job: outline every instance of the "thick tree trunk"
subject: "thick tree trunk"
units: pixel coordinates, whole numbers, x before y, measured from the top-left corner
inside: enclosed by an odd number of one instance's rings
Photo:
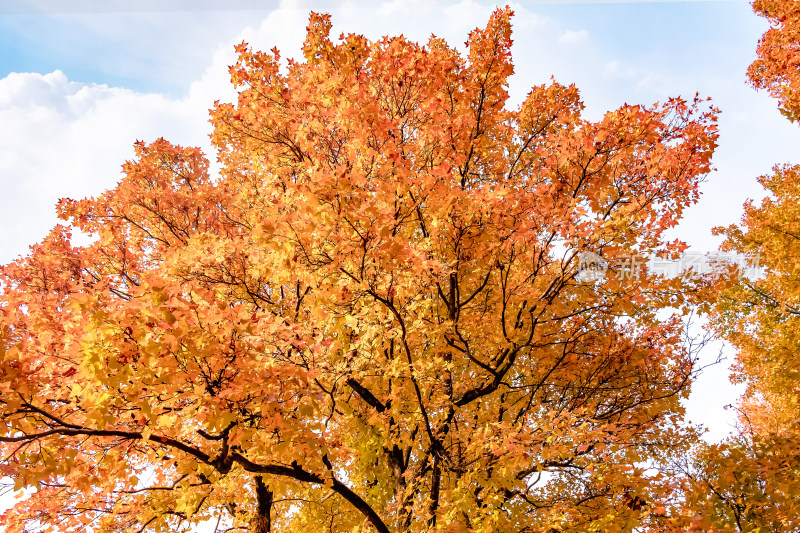
[[[255,476],[256,488],[256,493],[257,507],[254,519],[253,530],[254,533],[269,533],[271,530],[271,510],[273,503],[273,494],[264,482],[261,475]]]

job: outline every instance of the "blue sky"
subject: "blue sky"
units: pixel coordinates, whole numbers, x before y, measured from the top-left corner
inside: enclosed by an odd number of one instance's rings
[[[215,99],[228,100],[234,95],[227,81],[226,66],[233,61],[233,44],[245,40],[260,48],[279,47],[287,57],[295,54],[302,40],[309,9],[332,13],[335,33],[356,31],[374,39],[385,34],[400,34],[423,41],[433,32],[460,46],[472,28],[484,25],[494,4],[475,0],[446,1],[396,0],[389,2],[322,2],[233,0],[91,1],[27,0],[0,4],[0,186],[0,264],[26,252],[28,245],[41,239],[55,222],[53,206],[58,197],[95,195],[117,183],[121,164],[132,155],[132,142],[163,137],[181,144],[207,146],[206,111]],[[578,84],[591,119],[626,102],[648,104],[674,96],[709,95],[720,109],[720,146],[714,159],[717,169],[703,186],[703,200],[688,213],[676,235],[701,252],[714,250],[719,242],[709,234],[713,226],[737,222],[745,199],[763,195],[755,179],[777,163],[799,161],[800,130],[782,118],[772,100],[746,86],[745,69],[755,56],[756,41],[767,27],[743,0],[695,2],[511,2],[516,11],[513,53],[517,72],[511,81],[512,100],[518,103],[532,85],[546,82],[552,74],[559,82]],[[714,439],[726,433],[731,419],[721,407],[735,400],[736,390],[728,385],[724,365],[704,375],[690,406],[690,416],[710,426]]]
[[[200,2],[188,9],[180,1],[144,2],[94,2],[73,0],[58,4],[52,1],[18,1],[16,9],[0,8],[0,78],[12,72],[50,72],[59,68],[73,81],[100,83],[179,96],[188,88],[188,83],[198,78],[211,55],[244,28],[263,18],[282,3],[272,1]],[[561,2],[553,0],[548,2],[522,2],[527,9],[552,18],[566,28],[572,27],[589,31],[595,42],[606,54],[627,58],[634,62],[653,61],[665,66],[678,62],[697,64],[697,50],[716,55],[727,49],[731,58],[753,53],[755,41],[765,27],[764,22],[753,15],[745,0],[686,2]],[[345,2],[294,2],[291,8],[303,11],[312,9],[336,12]],[[366,14],[370,12],[370,2],[348,2]],[[409,32],[401,20],[397,20],[398,30]],[[439,5],[458,5],[450,0]],[[213,10],[223,4],[227,9]],[[267,7],[248,9],[259,5]]]

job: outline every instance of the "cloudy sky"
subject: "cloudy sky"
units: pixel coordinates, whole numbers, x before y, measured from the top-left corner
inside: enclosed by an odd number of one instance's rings
[[[119,181],[121,164],[132,156],[134,140],[152,141],[160,135],[175,143],[208,147],[207,110],[215,100],[232,100],[226,67],[234,61],[233,45],[244,40],[261,49],[277,46],[287,58],[298,54],[310,9],[333,14],[334,34],[356,32],[373,39],[396,33],[425,42],[432,32],[463,48],[468,31],[485,23],[495,4],[476,0],[447,1],[417,0],[326,2],[322,1],[218,0],[2,0],[0,8],[0,264],[12,260],[45,235],[55,221],[53,206],[58,198],[96,195]],[[624,103],[650,104],[674,96],[708,95],[720,110],[720,145],[714,160],[717,169],[703,185],[703,200],[689,212],[676,234],[698,251],[712,251],[719,245],[710,228],[738,221],[744,200],[763,196],[755,177],[768,172],[774,164],[799,160],[800,129],[783,120],[772,100],[746,86],[745,69],[754,57],[756,42],[767,26],[744,0],[648,2],[558,1],[515,2],[513,53],[516,71],[509,87],[513,103],[519,103],[532,85],[554,79],[579,86],[591,119]],[[736,390],[728,384],[725,364],[704,374],[689,405],[690,418],[705,424],[713,441],[730,430],[731,412],[722,408],[735,400]],[[715,345],[704,356],[713,360],[719,347]]]

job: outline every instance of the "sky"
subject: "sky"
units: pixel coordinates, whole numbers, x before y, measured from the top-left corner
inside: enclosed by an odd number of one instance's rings
[[[208,109],[215,100],[230,101],[235,97],[226,68],[235,61],[234,44],[245,41],[260,49],[280,48],[283,57],[298,56],[310,10],[331,13],[334,34],[358,32],[374,40],[383,35],[399,35],[423,42],[433,33],[462,49],[470,29],[484,26],[495,4],[480,0],[313,1],[227,0],[0,0],[0,262],[10,262],[46,235],[56,221],[54,207],[58,198],[94,196],[118,183],[122,162],[133,157],[133,142],[164,137],[174,143],[209,148]],[[710,234],[713,227],[739,222],[744,200],[765,194],[755,179],[779,163],[800,162],[800,130],[781,117],[773,100],[746,85],[746,67],[754,58],[758,38],[767,27],[744,0],[694,1],[552,1],[515,2],[513,57],[516,71],[510,82],[511,105],[518,105],[531,87],[553,78],[562,83],[575,83],[582,92],[587,118],[594,119],[625,103],[650,105],[678,95],[689,99],[698,93],[720,108],[720,145],[713,160],[716,168],[702,186],[702,200],[687,213],[675,234],[697,251],[709,252],[717,249],[720,240]],[[733,411],[724,409],[741,391],[728,383],[726,362],[702,374],[687,405],[689,418],[708,427],[707,440],[719,440],[731,430]],[[717,342],[704,352],[703,361],[713,361],[721,349],[730,362],[732,352]]]

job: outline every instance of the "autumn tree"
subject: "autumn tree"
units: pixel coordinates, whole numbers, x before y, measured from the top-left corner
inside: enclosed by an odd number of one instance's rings
[[[676,479],[682,479],[684,499],[681,503],[685,508],[684,513],[673,513],[681,517],[671,522],[683,526],[669,531],[728,533],[740,532],[757,533],[790,533],[798,530],[798,498],[800,494],[800,478],[797,457],[797,440],[785,439],[755,431],[751,428],[744,428],[722,442],[698,446],[691,459],[679,460],[675,471]]]
[[[712,327],[720,337],[728,341],[736,351],[733,379],[748,386],[744,396],[736,407],[739,415],[739,431],[726,441],[700,450],[696,462],[683,471],[688,476],[687,503],[698,514],[693,526],[703,531],[786,533],[800,530],[800,362],[800,246],[800,166],[778,165],[771,174],[758,178],[768,194],[759,204],[747,201],[741,224],[715,229],[716,233],[725,237],[723,250],[737,253],[758,263],[763,271],[759,276],[744,276],[739,272],[722,284],[712,315]],[[757,60],[751,65],[748,74],[754,87],[766,89],[778,100],[782,112],[793,122],[800,116],[800,3],[793,0],[755,0],[752,5],[756,13],[767,18],[772,26],[759,41]]]
[[[752,201],[747,202],[741,224],[715,230],[726,237],[722,249],[735,252],[759,262],[763,272],[760,276],[740,276],[722,290],[712,315],[713,328],[736,349],[734,379],[748,387],[737,408],[739,413],[739,431],[727,441],[701,451],[699,463],[690,472],[694,504],[707,519],[704,530],[785,533],[800,529],[800,397],[800,366],[797,355],[800,350],[800,284],[798,276],[800,265],[800,166],[775,167],[774,174],[758,178],[769,194],[759,205]]]
[[[435,37],[423,46],[398,37],[371,42],[356,34],[331,41],[329,17],[312,13],[301,60],[282,61],[278,51],[255,52],[242,43],[231,76],[239,91],[237,104],[216,104],[211,113],[221,173],[212,178],[201,152],[165,142],[140,143],[118,186],[96,198],[58,203],[62,224],[26,256],[1,269],[0,436],[3,473],[33,491],[1,519],[7,531],[184,531],[207,519],[241,531],[623,531],[657,526],[670,515],[673,482],[648,468],[686,450],[692,434],[680,422],[696,363],[680,320],[697,295],[684,278],[664,279],[638,267],[650,254],[676,254],[684,245],[663,238],[697,196],[716,141],[715,110],[676,98],[654,106],[625,105],[596,121],[585,120],[577,88],[553,83],[534,87],[520,106],[508,108],[507,80],[512,73],[510,9],[495,11],[485,28],[471,32],[466,56]],[[581,258],[590,251],[610,266],[605,273],[585,272]],[[86,247],[70,244],[75,230],[95,237]]]

